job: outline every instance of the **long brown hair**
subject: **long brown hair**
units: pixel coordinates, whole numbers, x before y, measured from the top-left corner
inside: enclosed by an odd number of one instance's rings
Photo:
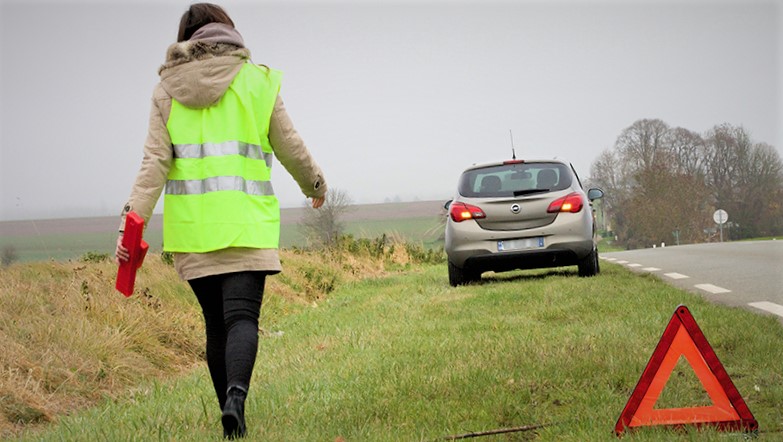
[[[226,12],[220,6],[208,3],[196,3],[191,5],[189,9],[182,15],[177,38],[177,42],[181,42],[187,40],[200,28],[210,23],[222,23],[235,27],[233,22]]]

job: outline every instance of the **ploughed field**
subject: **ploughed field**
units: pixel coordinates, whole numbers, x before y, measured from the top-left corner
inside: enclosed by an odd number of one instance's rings
[[[26,261],[75,258],[89,252],[112,253],[119,220],[118,216],[100,217],[11,221],[0,222],[0,251],[12,248],[17,260]],[[344,216],[345,231],[356,236],[374,237],[383,234],[397,234],[408,240],[425,242],[436,241],[438,234],[432,235],[437,225],[445,201],[418,201],[414,202],[353,205]],[[298,227],[306,211],[302,208],[281,208],[281,246],[286,247],[304,245],[304,238],[300,233]],[[159,249],[162,242],[162,215],[156,214],[152,218],[144,236],[154,250]]]

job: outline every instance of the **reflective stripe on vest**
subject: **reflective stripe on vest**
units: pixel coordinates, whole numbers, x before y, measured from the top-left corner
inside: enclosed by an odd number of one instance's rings
[[[221,143],[188,144],[174,145],[174,156],[177,158],[201,158],[213,156],[240,155],[252,159],[264,159],[266,163],[267,167],[271,168],[273,155],[262,150],[262,146],[248,144],[237,141],[230,141]]]
[[[243,66],[219,102],[209,108],[199,109],[188,108],[174,99],[167,126],[173,146],[174,156],[168,176],[164,198],[164,251],[202,253],[232,247],[265,248],[277,248],[279,241],[279,206],[270,181],[273,152],[268,139],[269,123],[280,86],[280,72],[247,63]]]
[[[202,180],[171,180],[166,183],[166,194],[171,195],[198,195],[210,192],[225,191],[233,190],[243,192],[250,195],[263,196],[272,196],[274,194],[271,182],[267,181],[252,181],[246,180],[241,177],[231,176],[208,177]]]

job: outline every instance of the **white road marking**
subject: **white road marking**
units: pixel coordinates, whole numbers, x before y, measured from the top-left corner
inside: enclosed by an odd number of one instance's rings
[[[721,287],[710,284],[696,284],[695,287],[713,294],[728,293],[732,291]]]
[[[759,302],[753,302],[748,304],[748,305],[774,314],[783,317],[783,306],[770,302],[764,301]]]
[[[765,301],[747,303],[750,306],[771,313],[778,316],[783,317],[783,305]],[[696,284],[695,287],[713,294],[730,293],[730,290],[711,284]],[[641,267],[641,264],[633,263],[615,258],[609,257],[601,257],[601,259],[627,265],[634,268]],[[663,275],[675,280],[691,278],[689,276],[674,272],[666,273]],[[651,267],[645,267],[640,270],[651,272],[661,271],[661,268]]]
[[[672,279],[678,280],[679,279],[684,279],[689,278],[689,276],[672,272],[674,273],[665,273],[664,275]]]

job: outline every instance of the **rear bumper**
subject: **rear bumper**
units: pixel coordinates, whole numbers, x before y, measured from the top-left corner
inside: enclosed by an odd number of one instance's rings
[[[527,250],[503,252],[491,252],[487,250],[478,250],[470,251],[462,260],[451,260],[458,267],[469,269],[476,272],[494,271],[501,272],[519,269],[549,268],[554,267],[577,265],[580,260],[589,254],[593,247],[593,240],[573,243],[560,243],[546,249]]]

